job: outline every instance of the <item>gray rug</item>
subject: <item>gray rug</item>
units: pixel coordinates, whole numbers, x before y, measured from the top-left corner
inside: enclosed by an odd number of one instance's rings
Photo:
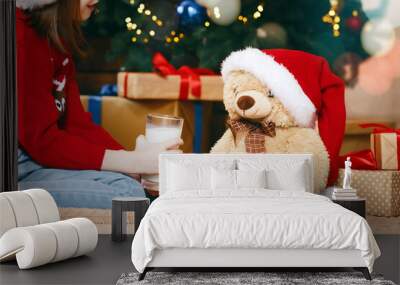
[[[319,284],[336,285],[356,285],[360,284],[377,285],[396,285],[391,281],[384,280],[382,276],[372,274],[373,280],[371,281],[366,280],[360,272],[320,272],[316,273],[308,272],[148,272],[144,280],[138,282],[138,273],[134,273],[122,274],[116,285],[153,284],[162,285],[166,284],[177,285],[195,284],[232,285],[260,284],[275,285]]]

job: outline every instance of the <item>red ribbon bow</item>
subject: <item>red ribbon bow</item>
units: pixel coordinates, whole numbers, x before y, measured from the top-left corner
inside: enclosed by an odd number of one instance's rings
[[[373,134],[384,133],[395,133],[399,135],[400,135],[400,129],[396,129],[388,127],[387,126],[383,124],[371,123],[367,123],[365,124],[360,124],[358,125],[362,128],[373,128],[372,132]]]
[[[363,150],[361,151],[351,152],[339,157],[339,166],[343,168],[344,168],[344,161],[345,163],[347,157],[351,157],[352,167],[353,169],[364,170],[377,170],[377,163],[372,151],[370,150]]]
[[[200,75],[215,75],[214,71],[204,68],[191,68],[187,66],[181,66],[178,70],[171,64],[168,61],[161,53],[156,52],[153,57],[152,62],[154,70],[163,76],[174,75],[178,75],[181,77],[179,97],[180,100],[187,100],[189,95],[189,87],[194,97],[201,98],[201,86]]]

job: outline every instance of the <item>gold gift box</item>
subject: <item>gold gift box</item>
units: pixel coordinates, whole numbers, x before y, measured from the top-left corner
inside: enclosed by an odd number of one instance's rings
[[[125,149],[132,150],[135,148],[135,141],[137,136],[141,134],[145,134],[146,115],[150,113],[155,113],[183,117],[184,121],[182,133],[182,137],[184,144],[181,148],[185,153],[189,153],[193,152],[194,126],[194,105],[189,101],[165,100],[131,100],[114,96],[101,96],[101,124]],[[201,152],[209,152],[208,140],[209,120],[211,119],[212,103],[208,102],[197,103],[202,104],[203,109],[202,124],[202,137]],[[89,96],[81,95],[81,101],[85,109],[88,110],[88,106]]]
[[[399,169],[399,165],[398,148],[398,140],[400,139],[398,134],[393,132],[394,133],[375,133],[371,134],[371,148],[377,161],[377,165],[378,169],[395,170]]]
[[[366,124],[382,124],[387,126],[391,128],[395,128],[396,124],[393,120],[389,119],[347,119],[346,122],[345,136],[342,145],[340,153],[342,155],[351,152],[364,150],[370,148],[371,132],[371,128],[363,128],[359,125]]]
[[[400,171],[380,170],[354,170],[353,168],[352,172],[351,187],[357,190],[357,195],[362,198],[366,198],[366,209],[367,215],[387,217],[395,217],[400,216]],[[338,185],[341,186],[344,176],[344,169],[339,169]]]
[[[118,96],[134,99],[172,99],[177,100],[179,98],[181,79],[180,75],[171,75],[163,77],[155,73],[123,72],[119,72],[117,78]],[[217,101],[222,101],[223,93],[223,82],[221,76],[203,75],[205,76],[200,76],[201,88],[201,97],[199,98],[194,96],[191,92],[191,87],[189,90],[188,100]]]

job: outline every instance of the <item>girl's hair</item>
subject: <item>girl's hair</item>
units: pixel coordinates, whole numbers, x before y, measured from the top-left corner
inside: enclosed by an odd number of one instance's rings
[[[28,16],[30,17],[30,22],[32,26],[40,35],[48,38],[52,45],[58,49],[59,51],[64,53],[71,52],[80,57],[86,55],[83,49],[85,42],[81,29],[80,0],[58,0],[56,3],[28,12]]]

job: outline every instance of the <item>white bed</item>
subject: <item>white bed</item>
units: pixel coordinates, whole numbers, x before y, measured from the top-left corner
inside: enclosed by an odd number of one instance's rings
[[[185,154],[160,155],[160,197],[153,202],[141,223],[135,235],[132,246],[132,262],[143,278],[147,270],[156,267],[340,267],[352,267],[361,269],[368,279],[375,260],[381,254],[366,220],[360,216],[332,202],[324,196],[313,194],[314,190],[312,156],[307,154],[296,155],[250,154]],[[251,180],[258,180],[258,169],[266,169],[270,176],[266,176],[267,180],[273,182],[275,189],[291,187],[284,190],[274,190],[262,188],[239,188],[239,173],[255,173]],[[238,169],[235,188],[215,188],[215,176],[233,172],[232,169]],[[224,171],[209,174],[210,167]]]

